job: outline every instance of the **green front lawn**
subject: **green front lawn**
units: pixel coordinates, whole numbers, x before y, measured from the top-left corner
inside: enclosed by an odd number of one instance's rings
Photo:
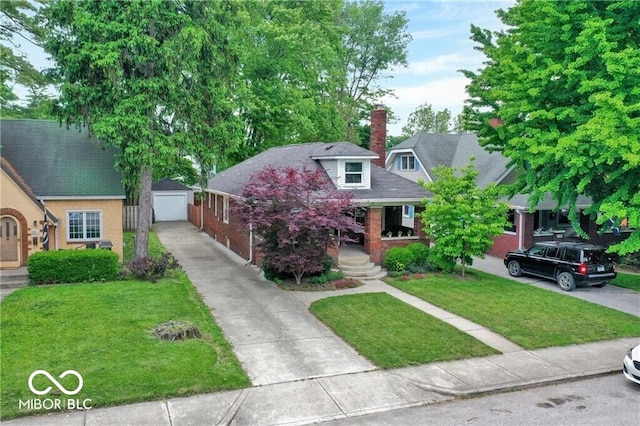
[[[454,327],[435,318],[385,293],[369,293],[364,294],[337,296],[319,300],[311,305],[310,310],[360,353],[380,368],[393,368],[439,361],[453,360],[495,354],[499,352]]]
[[[19,406],[19,401],[38,397],[29,390],[27,383],[31,372],[45,369],[67,389],[76,389],[78,382],[73,376],[57,379],[65,370],[75,370],[83,376],[84,386],[80,393],[67,398],[86,400],[91,399],[91,407],[98,407],[245,387],[251,383],[197,292],[184,273],[175,270],[155,284],[133,280],[98,284],[74,284],[23,288],[7,296],[2,303],[0,339],[1,345],[1,415],[3,419],[35,413]],[[153,337],[154,327],[170,320],[192,321],[203,334],[203,338],[183,341],[165,341]],[[39,374],[33,382],[38,391],[52,385],[53,392],[38,398],[66,398],[48,379]]]
[[[385,281],[401,290],[486,327],[527,349],[534,349],[555,346],[560,346],[627,337],[640,337],[640,318],[595,304],[571,297],[474,270],[469,270],[465,279],[456,274],[446,275],[430,274],[421,279],[386,278]]]
[[[640,275],[636,274],[618,272],[616,279],[611,282],[611,284],[622,287],[634,290],[640,292]]]

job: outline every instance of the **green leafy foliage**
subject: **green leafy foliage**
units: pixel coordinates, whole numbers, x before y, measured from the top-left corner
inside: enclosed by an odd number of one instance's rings
[[[433,172],[435,181],[421,184],[426,189],[434,194],[433,198],[425,200],[425,209],[421,214],[425,233],[436,242],[430,250],[429,261],[434,265],[449,273],[459,260],[463,265],[462,272],[464,277],[465,265],[472,265],[472,256],[482,257],[484,252],[493,245],[492,237],[502,234],[507,223],[507,215],[508,207],[505,203],[496,201],[499,194],[496,186],[492,184],[482,189],[476,186],[477,171],[472,163],[460,169],[460,176],[456,169],[443,166],[436,167]]]
[[[451,112],[447,109],[439,111],[434,111],[432,105],[428,103],[423,103],[414,110],[409,116],[407,120],[407,124],[402,128],[402,136],[406,139],[420,132],[445,133],[460,132],[460,127],[459,118],[452,119]]]
[[[237,45],[239,38],[234,31],[246,16],[237,2],[162,1],[158,0],[123,2],[115,0],[78,2],[69,0],[59,0],[50,4],[43,13],[47,37],[45,48],[57,63],[56,72],[61,81],[60,118],[68,125],[87,126],[91,132],[106,144],[119,148],[120,153],[115,164],[123,171],[123,179],[130,196],[138,199],[140,213],[137,228],[135,258],[146,258],[151,214],[151,174],[153,169],[161,168],[188,154],[197,159],[209,173],[214,155],[222,156],[226,149],[241,137],[243,130],[236,117],[237,106],[229,100],[242,92],[242,85],[236,84],[239,74]]]
[[[96,249],[92,250],[66,250],[44,251],[33,253],[28,259],[28,271],[31,282],[35,284],[49,284],[106,281],[116,279],[119,271],[119,258],[117,254],[109,250]]]
[[[388,249],[382,263],[383,266],[390,271],[395,272],[402,272],[407,271],[413,273],[420,272],[424,272],[428,269],[429,263],[429,253],[430,249],[425,245],[420,243],[413,243],[403,247],[395,247]]]
[[[398,11],[388,15],[384,15],[384,3],[379,0],[366,0],[364,1],[346,1],[340,14],[339,26],[342,30],[342,45],[338,59],[341,69],[345,71],[344,82],[339,88],[338,100],[343,119],[347,126],[346,140],[358,144],[360,129],[359,122],[367,118],[375,103],[392,91],[382,88],[380,82],[390,77],[388,71],[407,66],[407,47],[412,38],[411,34],[407,32],[408,20],[405,11]]]
[[[509,29],[494,33],[472,26],[471,38],[487,58],[484,68],[476,72],[462,71],[472,81],[467,88],[469,96],[464,109],[465,127],[478,132],[482,144],[490,149],[502,152],[522,172],[512,193],[530,193],[532,208],[549,192],[557,202],[559,207],[569,206],[571,220],[576,230],[580,231],[577,197],[583,195],[592,199],[592,205],[585,211],[602,224],[610,219],[617,221],[627,218],[629,227],[634,230],[627,240],[611,246],[611,250],[624,254],[640,250],[640,89],[640,37],[638,31],[640,11],[640,2],[623,0],[603,2],[584,0],[569,1],[546,1],[520,0],[510,9],[497,11],[498,16]]]

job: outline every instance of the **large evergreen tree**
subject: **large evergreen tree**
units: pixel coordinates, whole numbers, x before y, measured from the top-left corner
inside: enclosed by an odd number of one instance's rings
[[[232,20],[239,16],[234,3],[146,0],[123,1],[113,0],[76,2],[68,0],[60,0],[52,3],[46,10],[48,37],[46,48],[56,61],[61,82],[61,116],[67,124],[84,125],[101,140],[120,149],[118,165],[122,170],[125,182],[139,198],[139,217],[136,233],[135,259],[147,257],[151,212],[151,185],[152,169],[176,155],[191,154],[198,157],[217,150],[210,148],[218,140],[233,140],[233,135],[221,135],[222,131],[212,129],[227,109],[225,105],[229,91],[223,78],[238,73],[233,67],[233,35],[220,30],[212,25],[220,19]],[[207,112],[194,105],[207,99]],[[209,80],[215,71],[223,75],[214,82]]]
[[[496,12],[508,29],[494,33],[472,26],[472,38],[487,58],[484,68],[474,71],[463,71],[471,81],[467,89],[470,97],[464,109],[466,127],[478,132],[482,143],[489,148],[500,151],[523,171],[514,191],[531,193],[533,206],[548,192],[554,196],[559,206],[568,205],[572,222],[577,229],[579,221],[576,199],[580,194],[590,197],[594,203],[586,212],[600,221],[628,219],[628,225],[635,229],[627,240],[611,248],[623,254],[640,250],[640,2],[625,0],[602,2],[583,0],[565,1],[537,0],[520,0],[511,9]]]

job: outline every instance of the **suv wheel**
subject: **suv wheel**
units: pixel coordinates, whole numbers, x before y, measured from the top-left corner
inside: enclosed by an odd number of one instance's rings
[[[508,264],[507,266],[509,274],[512,276],[518,277],[522,276],[522,271],[521,266],[519,262],[514,260],[511,260]]]
[[[572,274],[568,272],[562,272],[557,275],[556,281],[559,287],[564,291],[571,291],[575,289],[575,280]]]

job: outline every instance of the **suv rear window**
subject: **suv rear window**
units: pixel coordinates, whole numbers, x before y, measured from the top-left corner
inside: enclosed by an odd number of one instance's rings
[[[564,256],[564,260],[571,262],[578,262],[579,260],[579,254],[577,250],[569,248],[566,248]]]
[[[583,261],[588,264],[594,264],[599,263],[604,260],[606,260],[606,255],[604,252],[597,250],[585,250],[583,253]]]

